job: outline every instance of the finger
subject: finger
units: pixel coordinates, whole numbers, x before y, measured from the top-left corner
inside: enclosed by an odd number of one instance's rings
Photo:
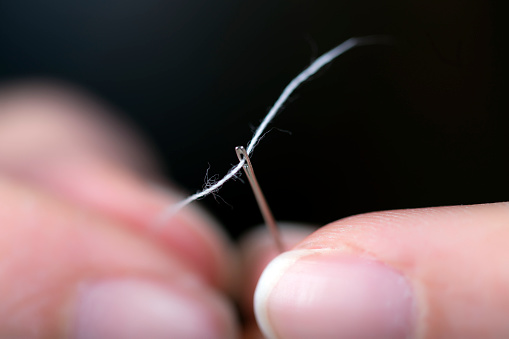
[[[139,168],[154,168],[151,158],[142,143],[130,132],[107,116],[106,110],[92,100],[67,88],[32,84],[15,86],[4,90],[0,98],[0,171],[41,188],[62,199],[106,215],[140,235],[147,237],[184,261],[207,281],[215,286],[225,289],[231,284],[234,262],[231,245],[214,221],[199,209],[191,207],[180,213],[160,227],[156,226],[160,213],[180,199],[176,194],[156,186],[140,173],[151,172]]]
[[[291,251],[284,253],[271,262],[262,275],[255,294],[255,308],[258,321],[264,333],[270,338],[458,338],[500,338],[509,336],[509,323],[506,316],[509,311],[509,272],[507,243],[509,239],[509,203],[485,205],[422,209],[375,213],[344,219],[324,227],[306,239]]]
[[[148,241],[134,235],[112,221],[63,203],[48,196],[27,188],[11,180],[0,179],[0,221],[1,229],[0,246],[0,338],[120,338],[232,338],[236,337],[235,320],[230,305],[205,284],[176,258],[158,248]]]

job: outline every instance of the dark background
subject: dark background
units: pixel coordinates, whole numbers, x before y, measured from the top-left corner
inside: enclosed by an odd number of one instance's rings
[[[264,0],[92,0],[0,1],[0,81],[29,77],[50,77],[76,83],[120,108],[126,118],[144,133],[162,157],[169,176],[191,193],[202,188],[205,171],[223,176],[237,160],[233,147],[245,144],[287,83],[316,57],[352,36],[386,34],[395,38],[395,45],[362,47],[348,52],[300,88],[271,125],[274,129],[262,141],[251,158],[259,180],[277,219],[323,224],[352,214],[385,209],[506,201],[509,195],[508,120],[505,86],[503,11],[496,2],[459,0],[360,1]],[[238,181],[226,183],[217,200],[209,196],[201,202],[235,235],[262,221],[249,186]]]

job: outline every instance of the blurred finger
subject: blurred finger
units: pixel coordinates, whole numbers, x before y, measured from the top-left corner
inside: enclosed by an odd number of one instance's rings
[[[0,338],[120,338],[236,338],[236,322],[231,306],[175,257],[161,250],[145,239],[137,237],[113,221],[79,209],[33,190],[11,180],[0,178],[0,222],[2,226],[0,242]]]

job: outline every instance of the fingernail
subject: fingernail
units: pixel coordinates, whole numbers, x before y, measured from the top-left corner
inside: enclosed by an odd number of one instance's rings
[[[414,315],[412,290],[406,278],[396,271],[381,263],[347,254],[326,252],[322,250],[298,250],[287,252],[279,256],[269,264],[260,278],[255,294],[255,314],[260,327],[268,338],[275,339],[290,338],[294,339],[307,338],[408,338],[412,334]]]
[[[90,339],[115,338],[120,339],[133,338],[150,338],[154,339],[165,338],[195,338],[199,339],[208,338],[235,338],[234,319],[227,319],[229,315],[224,306],[216,301],[204,301],[178,288],[173,289],[148,282],[136,280],[125,280],[96,283],[82,288],[79,298],[73,337],[80,339]]]

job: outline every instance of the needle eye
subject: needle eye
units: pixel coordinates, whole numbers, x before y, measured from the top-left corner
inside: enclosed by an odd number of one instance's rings
[[[262,192],[254,173],[254,171],[248,155],[244,147],[242,146],[237,146],[235,149],[239,161],[245,161],[243,168],[245,172],[252,189],[265,222],[280,252],[284,252],[284,248],[277,225],[270,209]]]

